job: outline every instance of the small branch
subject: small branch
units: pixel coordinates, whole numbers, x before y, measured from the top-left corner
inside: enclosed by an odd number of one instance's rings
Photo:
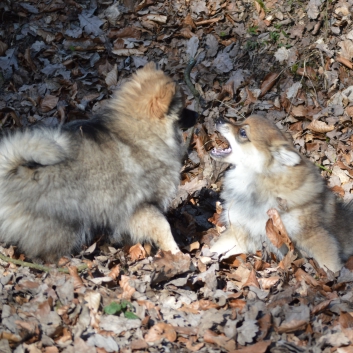
[[[53,268],[46,266],[23,261],[10,258],[2,254],[0,254],[0,259],[6,262],[15,264],[17,265],[26,267],[31,268],[45,272],[57,271],[60,272],[69,274],[69,270],[66,268]],[[83,265],[82,265],[77,268],[78,272],[80,272],[84,270],[89,267],[85,264]]]
[[[196,22],[195,23],[196,26],[202,25],[215,23],[223,19],[222,15],[221,17],[219,17],[207,20],[204,20]]]
[[[200,94],[196,89],[192,83],[190,78],[190,74],[193,67],[195,66],[196,62],[195,58],[191,58],[188,64],[185,69],[184,74],[184,79],[187,85],[194,97],[198,99],[200,96]]]
[[[315,163],[316,166],[323,170],[327,172],[332,173],[332,170],[329,169],[318,163]]]

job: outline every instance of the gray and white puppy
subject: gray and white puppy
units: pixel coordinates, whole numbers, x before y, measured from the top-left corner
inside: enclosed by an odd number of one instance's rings
[[[179,185],[182,152],[180,122],[189,127],[195,123],[195,116],[183,109],[182,94],[174,81],[150,63],[140,70],[116,92],[105,111],[89,120],[74,121],[60,128],[39,128],[15,132],[0,139],[0,241],[17,245],[29,258],[55,261],[64,255],[69,255],[81,249],[81,245],[90,243],[96,230],[107,230],[114,241],[120,241],[123,235],[129,234],[134,242],[146,240],[152,241],[160,248],[175,253],[180,250],[173,238],[169,224],[163,214],[166,210]]]
[[[262,248],[262,243],[266,242],[272,251],[282,258],[283,254],[270,243],[266,235],[267,211],[272,208],[277,209],[288,234],[296,247],[303,250],[316,259],[321,267],[336,271],[340,269],[345,261],[353,254],[353,204],[345,204],[337,200],[334,194],[328,190],[314,165],[295,150],[276,126],[265,118],[254,115],[239,123],[225,122],[218,124],[217,128],[228,141],[230,146],[224,150],[215,149],[210,153],[214,159],[231,163],[234,167],[227,171],[225,176],[222,197],[225,201],[222,218],[227,228],[218,241],[211,247],[211,251],[228,256],[239,253],[252,253]],[[285,202],[286,207],[281,207],[281,200]]]

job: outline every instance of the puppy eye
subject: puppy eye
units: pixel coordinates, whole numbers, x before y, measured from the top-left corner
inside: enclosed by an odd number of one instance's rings
[[[239,130],[239,133],[240,137],[245,138],[247,138],[247,135],[245,129],[243,129],[243,128]]]

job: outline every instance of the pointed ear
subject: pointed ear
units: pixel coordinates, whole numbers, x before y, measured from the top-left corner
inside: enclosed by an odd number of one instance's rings
[[[294,166],[300,164],[301,160],[301,158],[298,153],[297,153],[291,149],[288,145],[280,145],[271,150],[271,151],[273,158],[283,165],[288,166]]]

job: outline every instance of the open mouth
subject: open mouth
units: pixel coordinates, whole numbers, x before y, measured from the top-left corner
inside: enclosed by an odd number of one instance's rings
[[[217,157],[225,157],[229,155],[232,151],[231,147],[230,147],[223,149],[217,148],[213,148],[210,153],[211,153],[212,156]]]

